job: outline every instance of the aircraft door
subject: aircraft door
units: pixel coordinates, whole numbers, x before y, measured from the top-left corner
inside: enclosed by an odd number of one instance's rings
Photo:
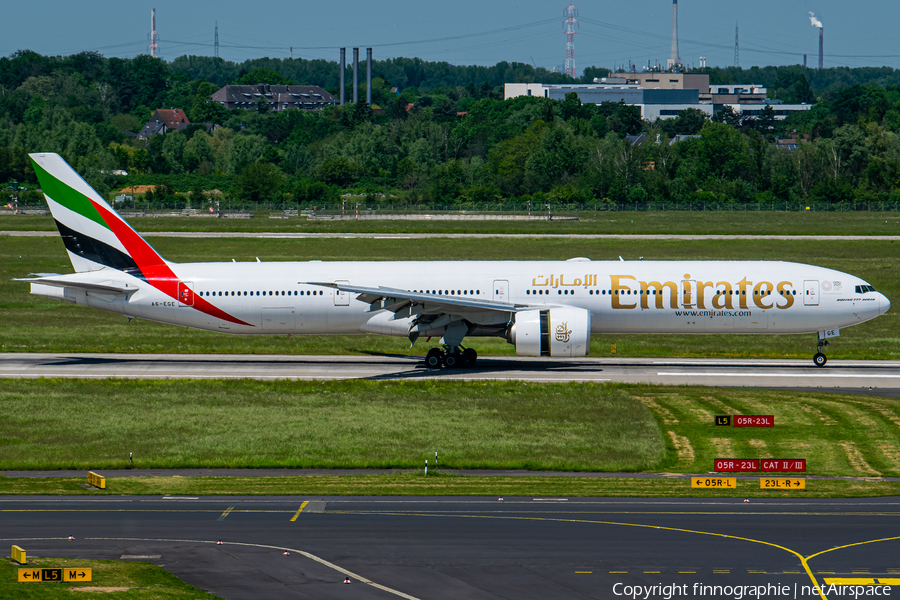
[[[336,289],[334,291],[334,306],[349,306],[350,300],[349,294]],[[333,283],[340,284],[349,284],[349,281],[343,280],[337,280]]]
[[[686,309],[694,308],[697,301],[697,297],[696,280],[682,280],[682,307]]]
[[[809,306],[819,306],[819,280],[804,280],[804,305]]]
[[[493,301],[508,302],[509,294],[509,284],[507,280],[495,280],[493,283]]]
[[[179,306],[186,307],[190,307],[194,305],[194,296],[192,288],[192,282],[186,282],[178,281],[178,294]]]

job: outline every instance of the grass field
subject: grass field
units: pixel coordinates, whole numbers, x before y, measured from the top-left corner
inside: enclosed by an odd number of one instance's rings
[[[47,583],[17,583],[17,572],[20,566],[7,560],[0,561],[0,598],[23,600],[37,599],[45,600],[71,599],[80,595],[72,593],[80,589],[87,593],[101,592],[103,598],[110,594],[115,598],[150,600],[167,600],[173,598],[188,600],[196,599],[213,600],[218,597],[188,585],[162,568],[145,562],[52,558],[29,558],[27,566],[36,568],[75,567],[92,569],[92,581],[88,583],[51,582]]]
[[[353,495],[380,496],[476,496],[500,498],[525,497],[608,497],[777,498],[806,497],[810,498],[900,496],[900,483],[879,481],[807,480],[807,489],[784,491],[759,488],[759,479],[738,479],[737,489],[692,489],[689,479],[607,478],[530,476],[523,477],[463,476],[440,474],[436,475],[429,471],[429,475],[406,473],[383,475],[320,475],[297,477],[151,477],[107,479],[107,491],[90,491],[82,487],[87,478],[0,478],[0,494],[45,495],[157,495],[195,496],[268,495],[330,496]]]
[[[137,467],[260,467],[417,468],[439,451],[441,464],[462,468],[496,468],[631,471],[647,470],[666,461],[665,441],[649,409],[626,392],[613,388],[510,383],[362,382],[151,381],[98,382],[69,380],[0,381],[0,469],[125,468],[131,451]]]
[[[327,382],[3,380],[0,393],[0,469],[127,468],[129,451],[134,453],[136,468],[253,467],[419,468],[438,451],[443,468],[466,468],[703,473],[711,471],[715,458],[807,458],[810,475],[867,477],[900,476],[900,399],[808,392],[709,388],[580,384],[421,382]],[[715,414],[774,414],[775,428],[721,428],[712,423]]]
[[[769,240],[735,241],[722,240],[684,241],[662,240],[581,240],[525,238],[505,239],[501,244],[467,239],[400,240],[396,239],[200,239],[150,238],[151,243],[167,258],[175,261],[242,260],[340,260],[445,259],[544,260],[586,256],[596,260],[635,259],[699,260],[704,259],[790,260],[834,268],[863,277],[896,302],[900,295],[900,242],[869,240],[859,241]],[[425,354],[425,345],[421,343],[410,353],[406,339],[375,336],[238,336],[204,332],[136,320],[128,323],[125,317],[29,295],[28,284],[9,281],[33,272],[72,272],[60,238],[24,238],[0,236],[0,308],[5,316],[0,351],[49,352],[134,352],[300,354],[359,354],[380,353]],[[704,357],[810,358],[815,348],[814,336],[728,335],[691,336],[667,335],[597,336],[592,336],[592,356],[609,356],[610,343],[616,343],[618,356],[632,357],[659,356]],[[900,358],[900,310],[896,306],[885,315],[867,323],[844,330],[830,348],[829,358],[878,359]],[[514,348],[501,339],[466,339],[480,354],[512,354]]]
[[[167,231],[249,231],[419,233],[523,233],[527,234],[568,233],[594,234],[599,233],[637,234],[643,233],[684,234],[765,234],[900,235],[900,212],[755,212],[751,211],[695,212],[604,212],[594,212],[568,213],[579,217],[580,221],[373,221],[346,219],[310,221],[304,218],[270,219],[267,211],[258,211],[254,219],[218,219],[179,217],[129,217],[129,222],[140,232]],[[13,215],[0,215],[0,230],[56,230],[51,216]]]

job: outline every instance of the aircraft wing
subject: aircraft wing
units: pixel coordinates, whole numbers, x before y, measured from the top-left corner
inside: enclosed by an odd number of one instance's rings
[[[481,299],[465,296],[437,295],[386,287],[373,287],[357,286],[343,283],[321,282],[306,282],[306,284],[333,288],[343,292],[358,294],[357,299],[371,305],[369,311],[387,310],[403,318],[417,314],[424,315],[449,314],[450,313],[464,316],[468,313],[480,313],[486,311],[497,311],[505,313],[511,313],[538,308],[538,306]],[[542,303],[541,308],[547,308]]]

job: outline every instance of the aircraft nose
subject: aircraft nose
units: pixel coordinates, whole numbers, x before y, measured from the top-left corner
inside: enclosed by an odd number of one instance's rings
[[[880,309],[880,314],[884,314],[890,309],[891,305],[890,301],[884,294],[880,294],[880,303],[879,301]]]

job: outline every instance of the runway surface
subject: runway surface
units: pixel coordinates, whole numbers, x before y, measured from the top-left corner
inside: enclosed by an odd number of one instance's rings
[[[173,378],[207,379],[215,378],[296,379],[300,380],[371,379],[523,380],[545,382],[614,382],[733,387],[752,387],[802,389],[842,389],[893,395],[900,387],[900,361],[830,361],[825,368],[816,368],[810,360],[695,359],[634,359],[616,358],[546,359],[523,357],[480,357],[473,369],[426,369],[421,356],[207,355],[174,354],[67,354],[0,353],[0,377],[27,378],[56,377],[107,378],[111,377],[152,379]]]
[[[831,500],[653,499],[537,498],[486,498],[270,497],[6,497],[0,497],[0,524],[4,545],[17,544],[36,557],[144,560],[159,564],[191,584],[229,599],[284,598],[530,599],[614,598],[629,586],[678,585],[688,592],[680,597],[735,598],[734,593],[698,592],[694,586],[787,586],[788,593],[768,596],[801,598],[820,598],[802,588],[837,581],[900,586],[900,498]],[[666,598],[661,589],[646,595],[648,599]]]

